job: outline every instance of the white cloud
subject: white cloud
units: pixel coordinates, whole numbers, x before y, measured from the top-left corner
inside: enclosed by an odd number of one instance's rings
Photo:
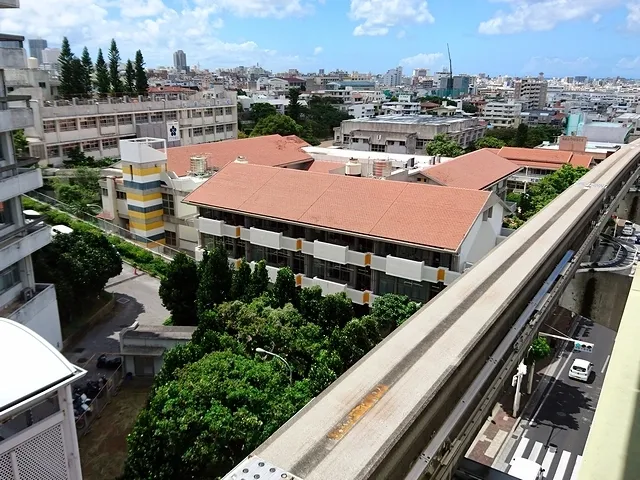
[[[598,65],[589,57],[582,57],[571,59],[556,57],[532,57],[524,67],[523,71],[526,73],[532,73],[536,74],[540,72],[549,72],[563,74],[572,72],[575,73],[584,72],[592,69]]]
[[[385,35],[389,32],[390,28],[400,25],[405,25],[409,23],[434,23],[434,18],[428,9],[427,0],[351,0],[349,17],[353,20],[363,22],[355,27],[352,35],[359,36],[367,35],[372,36],[380,36]]]
[[[601,20],[602,16],[601,14],[597,13],[598,14],[594,14],[591,20],[594,24],[599,22]]]
[[[478,30],[484,34],[509,34],[527,31],[544,31],[553,29],[558,24],[568,21],[589,18],[593,20],[599,12],[618,5],[621,0],[500,0],[510,6],[507,12],[500,10],[490,19],[481,23]]]
[[[323,47],[319,46],[318,46],[314,48],[314,50],[313,54],[315,55],[319,55],[323,51]]]
[[[99,46],[104,50],[108,49],[111,38],[116,38],[122,59],[132,58],[137,49],[141,49],[149,66],[172,64],[171,52],[179,48],[186,52],[190,65],[200,62],[203,67],[216,68],[222,66],[255,63],[270,59],[270,68],[284,68],[292,58],[284,53],[262,48],[252,41],[228,42],[220,39],[220,29],[225,25],[220,15],[227,11],[241,16],[248,6],[265,7],[258,16],[296,14],[302,4],[302,0],[217,0],[184,0],[175,8],[171,8],[161,0],[59,0],[55,2],[45,2],[41,0],[21,0],[20,9],[3,10],[0,14],[0,31],[23,35],[28,38],[39,37],[47,39],[51,46],[59,45],[63,36],[68,36],[73,51],[79,56],[83,46],[87,46],[94,60]]]
[[[636,31],[640,30],[640,0],[635,0],[627,4],[627,11],[626,25],[629,30]]]
[[[292,16],[298,16],[313,12],[313,5],[310,3],[304,3],[303,0],[218,0],[214,1],[208,0],[196,0],[197,3],[203,6],[207,6],[214,4],[223,10],[227,10],[235,15],[243,17],[257,17],[264,18],[268,17],[281,18]]]
[[[633,58],[628,58],[626,57],[619,60],[616,65],[616,68],[628,70],[640,68],[640,56]]]
[[[405,30],[401,30],[397,33],[396,37],[399,39],[401,39],[405,37],[406,36],[406,32]]]
[[[441,53],[422,53],[409,57],[401,59],[399,63],[404,67],[413,68],[422,68],[432,66],[437,62],[442,59],[444,55]]]

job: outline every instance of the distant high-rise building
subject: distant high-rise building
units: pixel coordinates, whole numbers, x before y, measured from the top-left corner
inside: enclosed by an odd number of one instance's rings
[[[322,68],[320,70],[319,68],[318,74],[321,75],[325,75],[325,70],[326,69]]]
[[[424,68],[416,68],[418,69],[414,69],[413,72],[412,76],[415,77],[424,77],[429,76],[429,70]]]
[[[42,51],[42,64],[46,70],[54,71],[55,72],[59,72],[60,68],[59,60],[60,52],[61,52],[59,48],[47,48]]]
[[[515,82],[514,99],[523,105],[523,110],[537,109],[541,109],[546,106],[547,88],[548,84],[547,81],[539,78],[525,78]]]
[[[28,41],[30,56],[37,58],[38,62],[38,66],[44,63],[43,60],[43,50],[47,49],[48,43],[47,45],[47,40],[41,39],[29,39]]]
[[[173,61],[175,69],[179,71],[186,71],[187,69],[187,63],[186,56],[185,52],[181,50],[177,50],[173,55]]]
[[[383,84],[387,86],[397,86],[402,84],[403,71],[401,66],[395,68],[387,71],[383,78]]]

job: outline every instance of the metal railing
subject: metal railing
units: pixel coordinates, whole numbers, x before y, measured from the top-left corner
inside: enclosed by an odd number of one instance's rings
[[[97,394],[88,405],[88,409],[78,417],[76,419],[76,430],[79,437],[88,433],[93,422],[98,418],[102,412],[111,401],[113,397],[117,395],[124,376],[123,371],[124,371],[122,363],[111,375],[107,380],[103,387],[99,390]]]

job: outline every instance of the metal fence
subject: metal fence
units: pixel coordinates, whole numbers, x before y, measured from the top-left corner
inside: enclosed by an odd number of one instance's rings
[[[80,210],[70,205],[61,202],[54,198],[36,191],[32,191],[26,196],[33,199],[49,205],[69,215],[75,219],[92,225],[100,229],[106,233],[114,235],[123,239],[131,243],[140,248],[144,249],[153,255],[161,258],[166,261],[171,261],[181,250],[159,243],[147,238],[143,239],[145,243],[152,245],[152,248],[143,246],[138,243],[133,241],[133,237],[130,231],[103,219]],[[195,253],[188,251],[181,251],[192,257]]]
[[[124,376],[124,371],[122,363],[108,378],[105,384],[88,406],[90,408],[80,416],[76,418],[76,428],[78,436],[84,435],[90,431],[91,424],[100,416],[102,412],[110,402],[113,397],[117,395]]]

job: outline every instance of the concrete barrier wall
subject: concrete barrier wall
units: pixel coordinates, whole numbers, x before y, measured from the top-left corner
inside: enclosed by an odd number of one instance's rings
[[[628,276],[609,272],[587,272],[578,273],[570,283],[560,300],[560,306],[579,314],[613,330],[617,331],[618,329],[629,291],[631,286],[632,278]]]

